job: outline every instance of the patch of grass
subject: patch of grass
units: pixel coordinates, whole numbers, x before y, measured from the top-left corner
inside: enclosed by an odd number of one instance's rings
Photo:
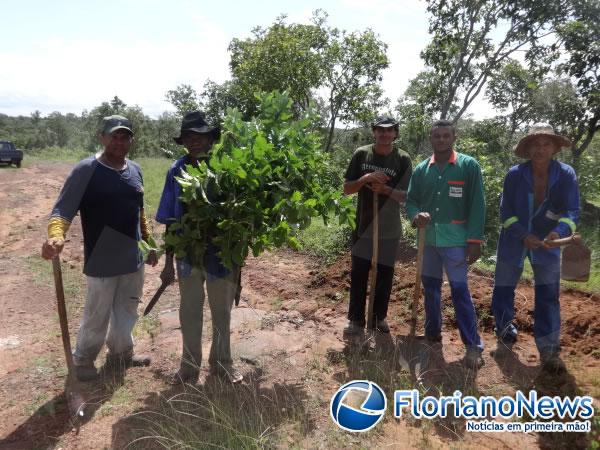
[[[600,409],[594,406],[594,415],[591,420],[590,443],[590,449],[595,450],[600,449]]]
[[[283,305],[283,299],[279,297],[276,297],[271,303],[271,307],[273,311],[279,311],[282,309]]]
[[[34,373],[38,374],[44,378],[55,377],[62,377],[66,376],[68,371],[66,365],[62,361],[58,362],[56,360],[52,360],[46,356],[37,356],[27,365],[33,368]]]
[[[401,349],[390,342],[385,342],[386,336],[375,337],[375,339],[361,339],[353,344],[348,346],[342,352],[330,350],[326,356],[329,364],[338,366],[345,365],[347,369],[340,384],[359,379],[374,381],[386,392],[391,393],[398,389],[412,389],[412,382],[410,374],[402,369],[401,361],[403,357],[401,353]]]
[[[46,405],[48,406],[40,409],[49,399],[49,393],[41,393],[37,394],[31,403],[25,406],[25,412],[27,416],[32,416],[37,410],[40,415],[50,415],[54,414],[53,404]]]
[[[135,400],[133,394],[127,385],[108,383],[106,390],[112,393],[110,400],[102,404],[96,413],[98,416],[107,416],[113,414],[116,409],[130,408],[133,404]]]
[[[322,439],[323,445],[318,448],[341,449],[363,449],[374,448],[371,439],[372,435],[372,431],[365,433],[354,433],[354,434],[344,431],[336,426],[330,426],[325,430],[325,434]]]
[[[250,449],[273,448],[286,448],[290,446],[289,438],[290,434],[295,441],[306,435],[311,427],[309,414],[305,409],[302,399],[303,395],[295,386],[279,385],[272,388],[262,388],[257,385],[242,385],[234,387],[217,380],[209,380],[202,386],[187,386],[185,391],[169,398],[160,398],[160,402],[156,409],[137,413],[131,416],[130,420],[135,422],[130,427],[137,431],[127,448],[142,449],[157,446],[168,448],[239,448]]]
[[[160,321],[157,316],[151,314],[146,316],[140,316],[133,330],[133,336],[136,338],[141,338],[147,334],[152,340],[159,333],[160,329]]]
[[[328,361],[327,359],[320,355],[315,354],[307,363],[305,375],[302,377],[303,381],[316,381],[314,380],[322,381],[325,374],[331,373],[332,371],[331,361]]]
[[[49,148],[28,150],[24,155],[23,164],[24,167],[28,167],[35,163],[43,161],[51,161],[70,162],[74,163],[91,155],[92,153],[80,148],[70,148],[54,146]]]
[[[78,267],[71,267],[67,264],[61,264],[63,282],[63,286],[67,311],[69,317],[78,316],[83,308],[84,276]],[[54,298],[54,280],[52,263],[43,259],[36,255],[31,255],[24,258],[25,265],[30,273],[34,282],[39,285],[47,287],[51,286],[51,291]],[[49,331],[53,337],[56,334],[54,329]],[[56,323],[58,323],[58,318],[56,317]]]
[[[166,174],[168,170],[174,161],[166,158],[140,158],[135,160],[141,166],[144,180],[144,200],[146,211],[146,216],[149,218],[155,216],[158,206],[164,185]]]
[[[589,395],[596,398],[600,397],[600,381],[595,370],[589,370],[589,368],[585,366],[583,358],[579,355],[566,355],[564,359],[571,371],[576,376],[580,390],[577,395]]]
[[[350,227],[338,225],[336,219],[332,218],[326,226],[321,218],[314,219],[309,227],[299,233],[299,241],[303,250],[310,254],[319,258],[327,265],[332,263],[338,258],[340,254],[347,250],[349,243],[351,232]]]

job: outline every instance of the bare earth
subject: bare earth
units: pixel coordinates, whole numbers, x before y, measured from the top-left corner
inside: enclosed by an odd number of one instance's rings
[[[492,448],[497,449],[562,448],[587,448],[599,436],[585,433],[467,433],[464,419],[417,420],[412,418],[393,419],[390,408],[383,422],[366,435],[355,435],[338,430],[329,416],[329,400],[342,383],[355,379],[369,379],[381,385],[391,403],[394,389],[417,388],[432,395],[450,395],[457,389],[474,394],[500,396],[533,389],[544,395],[592,395],[598,408],[600,395],[600,345],[599,297],[572,290],[561,293],[563,355],[569,372],[558,377],[540,374],[538,357],[532,337],[533,290],[529,284],[520,285],[517,295],[517,318],[521,332],[516,357],[499,365],[488,353],[495,345],[489,306],[493,281],[489,273],[471,272],[470,285],[480,318],[480,326],[486,347],[485,364],[475,378],[460,365],[463,349],[455,326],[448,288],[444,286],[445,329],[443,335],[443,351],[430,358],[427,371],[422,368],[427,348],[422,340],[409,337],[410,302],[414,283],[414,250],[407,246],[398,261],[388,320],[393,331],[390,336],[376,336],[365,342],[346,342],[342,339],[349,285],[349,255],[327,268],[304,254],[284,250],[249,259],[244,269],[242,299],[233,312],[232,343],[235,359],[247,378],[241,386],[230,387],[214,382],[204,367],[197,387],[170,387],[164,377],[177,368],[181,343],[178,325],[178,286],[169,287],[152,313],[135,329],[137,350],[154,356],[149,368],[129,368],[125,374],[105,371],[100,381],[76,385],[87,401],[84,419],[71,421],[64,395],[66,373],[50,264],[39,257],[47,216],[71,166],[63,163],[41,163],[19,170],[0,168],[0,449],[47,449],[168,448],[172,445],[151,437],[160,434],[161,417],[155,414],[182,397],[217,401],[233,425],[249,406],[260,412],[265,436],[257,438],[254,445],[282,448]],[[82,238],[78,220],[74,221],[62,259],[72,342],[76,333],[86,290],[82,273]],[[147,268],[143,302],[147,302],[159,285],[159,268]],[[206,313],[204,355],[210,347],[210,319]],[[196,422],[209,429],[204,413],[195,413]],[[229,441],[218,444],[226,448],[242,445]],[[96,365],[101,368],[105,358],[101,354]],[[198,449],[209,445],[200,441]]]

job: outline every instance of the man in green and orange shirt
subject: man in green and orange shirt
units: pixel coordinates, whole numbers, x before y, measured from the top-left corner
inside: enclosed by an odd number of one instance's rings
[[[426,228],[426,239],[423,259],[422,280],[425,291],[425,334],[428,342],[441,342],[442,317],[441,312],[441,288],[444,269],[449,280],[456,319],[462,340],[466,347],[465,364],[474,370],[483,364],[481,357],[483,345],[477,330],[477,317],[468,287],[467,278],[468,265],[474,263],[481,255],[485,215],[485,204],[481,170],[476,160],[469,156],[456,152],[453,147],[456,137],[452,122],[441,120],[433,124],[430,134],[430,141],[435,154],[418,164],[411,178],[407,196],[407,213],[414,226]]]

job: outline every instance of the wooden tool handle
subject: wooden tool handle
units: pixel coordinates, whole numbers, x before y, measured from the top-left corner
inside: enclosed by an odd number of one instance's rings
[[[373,191],[373,220],[372,224],[373,228],[372,233],[373,246],[371,264],[369,295],[367,307],[367,330],[373,330],[375,326],[373,318],[373,310],[376,286],[378,258],[379,249],[378,246],[379,235],[378,231],[379,227],[378,200],[378,194]]]
[[[65,301],[63,283],[61,266],[59,256],[55,256],[52,260],[54,278],[57,301],[57,307],[61,331],[62,339],[68,371],[70,376],[73,376],[74,372],[74,365],[71,347],[67,313]]]
[[[553,248],[568,245],[575,243],[580,243],[582,240],[580,233],[575,233],[570,236],[563,238],[552,240],[544,240],[544,244],[549,247]]]
[[[417,260],[415,282],[413,294],[412,312],[411,321],[411,334],[414,335],[416,326],[418,302],[421,294],[421,283],[422,265],[425,242],[425,234],[426,228],[421,226],[418,230],[418,245]]]

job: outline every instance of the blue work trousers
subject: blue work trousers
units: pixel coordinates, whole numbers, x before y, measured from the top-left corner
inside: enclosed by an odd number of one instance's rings
[[[541,355],[557,354],[560,350],[560,309],[559,296],[560,274],[560,262],[557,258],[555,263],[547,264],[532,264],[535,283],[534,323],[533,331],[537,348]],[[495,282],[492,299],[492,310],[495,320],[497,337],[507,343],[514,343],[517,338],[517,329],[514,323],[515,311],[514,305],[515,301],[515,289],[524,268],[498,260],[496,265],[495,276]]]
[[[483,352],[483,344],[477,331],[477,317],[474,305],[468,288],[467,277],[466,247],[443,247],[425,246],[423,258],[422,280],[425,292],[425,336],[436,338],[442,333],[441,289],[443,276],[445,270],[450,285],[456,320],[462,341],[467,349],[477,349]]]

